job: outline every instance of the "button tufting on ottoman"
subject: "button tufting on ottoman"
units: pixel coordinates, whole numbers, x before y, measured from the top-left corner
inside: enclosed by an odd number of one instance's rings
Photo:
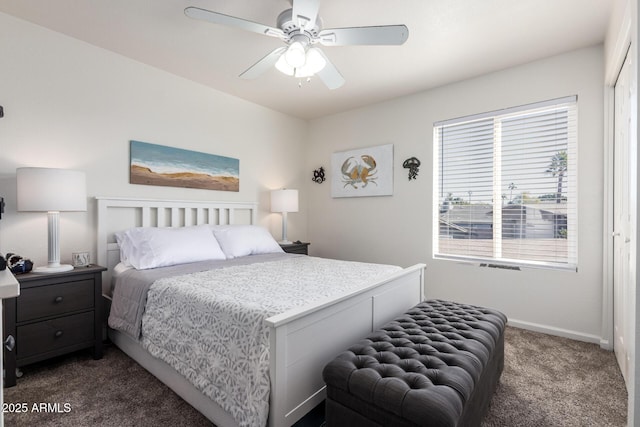
[[[327,426],[464,426],[479,425],[486,412],[502,371],[504,362],[504,328],[508,318],[498,311],[486,308],[438,300],[428,300],[417,305],[338,356],[325,367],[323,374],[327,387],[326,412]]]

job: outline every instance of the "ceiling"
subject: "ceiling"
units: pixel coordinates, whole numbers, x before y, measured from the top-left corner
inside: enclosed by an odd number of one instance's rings
[[[269,52],[283,44],[279,39],[188,18],[182,13],[186,6],[195,6],[273,26],[279,13],[291,6],[287,0],[34,0],[0,0],[0,11],[48,28],[224,92],[293,116],[310,119],[409,94],[553,55],[603,42],[614,0],[408,0],[394,1],[372,0],[321,0],[320,13],[325,28],[395,24],[405,24],[409,29],[409,39],[403,46],[365,46],[321,47],[346,80],[345,86],[329,91],[318,78],[301,82],[274,69],[254,80],[243,80],[237,76]]]

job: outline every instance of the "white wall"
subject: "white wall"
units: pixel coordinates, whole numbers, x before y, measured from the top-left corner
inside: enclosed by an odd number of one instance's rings
[[[0,193],[7,203],[6,212],[0,224],[0,253],[11,251],[28,257],[37,263],[47,263],[46,214],[15,212],[15,168],[23,166],[55,167],[85,170],[87,174],[88,197],[99,196],[255,201],[260,202],[259,222],[270,228],[275,237],[280,237],[280,215],[269,213],[269,189],[283,187],[296,188],[304,175],[299,159],[304,158],[305,149],[299,136],[307,132],[307,123],[208,88],[68,37],[0,13],[0,104],[4,107],[5,117],[0,120]],[[229,192],[147,186],[129,184],[129,143],[131,139],[232,157],[240,159],[240,192]],[[91,202],[87,213],[62,213],[61,218],[61,259],[68,262],[72,251],[91,251],[95,257],[95,205]],[[289,215],[289,237],[306,239],[305,194],[301,192],[301,213]]]
[[[631,251],[632,255],[631,265],[632,273],[631,279],[634,286],[635,300],[631,305],[635,308],[634,313],[633,332],[630,371],[630,375],[634,382],[628,386],[629,395],[628,408],[628,425],[640,425],[640,353],[637,348],[640,341],[640,317],[637,312],[640,305],[640,292],[638,292],[638,267],[640,263],[640,252],[639,248],[640,236],[640,217],[637,213],[640,209],[640,197],[636,196],[633,222],[634,240]],[[635,165],[632,176],[635,175],[635,189],[640,188],[640,175],[637,168],[640,163],[640,151],[638,147],[638,107],[639,103],[638,88],[638,82],[640,78],[640,68],[637,63],[640,57],[639,32],[638,27],[640,19],[640,13],[637,0],[628,1],[631,18],[631,38],[632,82],[632,102],[631,141],[635,141],[634,149],[636,158]]]
[[[632,349],[631,354],[630,373],[633,383],[628,386],[629,395],[628,408],[628,425],[636,426],[640,424],[640,352],[637,347],[640,342],[640,317],[637,312],[640,305],[640,292],[638,292],[638,267],[640,263],[640,252],[639,248],[640,236],[640,217],[637,213],[640,209],[640,197],[636,194],[633,223],[634,241],[632,245],[631,275],[630,279],[634,286],[635,301],[631,304],[634,308],[633,337],[631,345]],[[640,68],[637,63],[640,57],[639,32],[640,11],[637,0],[628,1],[631,18],[631,45],[632,79],[631,141],[635,141],[635,145],[632,145],[635,152],[635,167],[632,173],[635,177],[634,188],[640,188],[640,174],[637,167],[640,163],[640,151],[638,147],[638,107],[639,103],[638,88],[638,82],[640,78]]]
[[[311,248],[311,254],[346,259],[392,263],[406,266],[418,262],[427,262],[426,296],[496,307],[509,316],[512,322],[535,329],[540,328],[598,343],[601,330],[602,273],[603,127],[603,47],[596,46],[360,109],[315,120],[310,123],[309,171],[322,165],[330,171],[331,152],[390,143],[394,144],[394,194],[390,197],[331,199],[330,182],[320,185],[307,183]],[[575,94],[579,96],[579,269],[578,273],[533,269],[518,271],[503,271],[448,261],[432,259],[432,128],[435,121],[504,108]],[[412,156],[418,157],[422,163],[418,179],[410,182],[401,162]]]

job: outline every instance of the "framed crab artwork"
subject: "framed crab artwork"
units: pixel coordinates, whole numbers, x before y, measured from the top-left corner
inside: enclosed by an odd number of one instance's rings
[[[393,194],[393,144],[383,145],[333,153],[331,165],[332,171],[331,177],[332,181],[332,198],[347,197],[387,196]]]

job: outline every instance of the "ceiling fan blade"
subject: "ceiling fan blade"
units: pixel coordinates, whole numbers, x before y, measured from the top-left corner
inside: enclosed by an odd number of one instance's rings
[[[318,36],[320,43],[326,46],[365,45],[401,45],[408,39],[409,31],[405,25],[389,25],[387,26],[353,27],[345,28],[327,29],[320,31]]]
[[[268,54],[246,70],[240,75],[241,78],[246,79],[253,79],[258,77],[268,70],[273,67],[281,55],[286,51],[287,47],[279,47]]]
[[[319,48],[318,51],[326,61],[326,64],[323,69],[316,73],[316,74],[327,87],[332,90],[336,89],[340,87],[345,83],[345,79],[338,70],[333,64]]]
[[[227,26],[239,28],[244,30],[275,37],[284,38],[285,36],[282,30],[262,24],[223,14],[195,7],[187,7],[184,11],[185,15],[191,18],[210,22]]]
[[[292,18],[294,22],[300,26],[300,28],[312,29],[315,25],[319,8],[319,0],[293,0],[293,5]]]

